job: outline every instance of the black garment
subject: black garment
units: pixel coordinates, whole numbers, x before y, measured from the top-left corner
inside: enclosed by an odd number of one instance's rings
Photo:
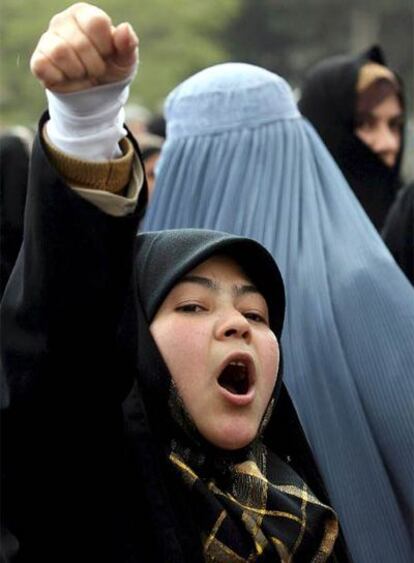
[[[12,561],[29,563],[104,562],[118,563],[157,562],[167,560],[182,561],[166,509],[159,502],[160,516],[155,525],[150,518],[145,494],[153,494],[144,480],[142,459],[137,463],[126,432],[122,404],[131,386],[131,381],[115,346],[116,331],[132,271],[136,228],[146,201],[145,187],[135,214],[117,219],[104,213],[69,189],[48,160],[38,137],[34,143],[28,194],[24,242],[1,305],[1,348],[2,390],[1,397],[2,523],[19,543],[18,555]],[[136,431],[145,435],[145,415],[139,404],[135,411]],[[166,524],[158,529],[164,518]]]
[[[16,135],[7,133],[0,137],[0,298],[3,293],[17,257],[22,241],[25,203],[26,197],[29,161],[28,149],[22,140]]]
[[[402,270],[414,286],[414,181],[399,191],[397,197],[388,214],[382,232],[382,237]]]
[[[259,285],[269,302],[280,304],[271,320],[275,333],[280,334],[284,313],[283,286],[276,266],[265,250],[259,251],[257,244],[219,233],[186,238],[181,235],[159,235],[164,251],[155,251],[157,235],[140,235],[135,249],[136,229],[147,198],[145,187],[136,212],[125,217],[111,217],[81,198],[63,182],[49,162],[39,137],[35,142],[29,187],[24,243],[1,306],[2,340],[1,357],[2,379],[2,522],[21,545],[14,562],[109,562],[114,563],[203,561],[199,535],[189,498],[166,457],[167,437],[175,426],[166,409],[156,410],[167,399],[171,389],[165,367],[147,326],[166,293],[183,272],[213,252],[237,247],[243,250],[242,261],[248,272],[253,266],[246,250],[255,246],[255,271],[267,274]],[[291,465],[321,499],[326,501],[322,484],[294,410],[280,376],[278,390],[279,400],[267,430],[266,442],[282,459],[291,458]]]
[[[303,85],[299,106],[300,111],[312,124],[316,129],[341,170],[370,219],[378,230],[382,228],[386,215],[394,200],[397,191],[401,185],[400,174],[401,160],[403,149],[402,145],[395,165],[390,169],[354,134],[355,122],[355,111],[357,95],[356,85],[360,68],[369,61],[386,66],[383,54],[379,47],[373,47],[359,56],[335,56],[324,60],[311,68]]]

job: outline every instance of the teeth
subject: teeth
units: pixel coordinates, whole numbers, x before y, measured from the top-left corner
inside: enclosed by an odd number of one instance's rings
[[[245,368],[246,367],[244,363],[245,362],[237,361],[232,361],[228,364],[230,365],[237,366]]]
[[[247,368],[244,362],[240,361],[232,361],[229,363],[229,367],[230,366],[238,368],[238,371],[234,372],[233,376],[236,381],[240,381],[244,380],[245,376],[246,376]]]

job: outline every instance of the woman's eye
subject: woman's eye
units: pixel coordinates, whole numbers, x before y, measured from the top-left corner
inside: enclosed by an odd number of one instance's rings
[[[400,132],[401,129],[403,124],[402,125],[402,121],[399,119],[395,119],[397,120],[391,120],[389,123],[389,128],[393,131]]]
[[[193,313],[200,312],[204,310],[205,310],[201,305],[193,303],[189,303],[187,304],[181,305],[176,308],[176,311],[187,313]]]
[[[374,124],[372,122],[368,121],[364,121],[357,126],[357,129],[364,131],[369,131],[373,129],[374,128]]]
[[[267,319],[261,314],[254,312],[248,312],[243,315],[249,320],[251,320],[258,323],[262,323],[267,325],[268,323]]]
[[[369,131],[375,127],[375,119],[374,119],[369,115],[367,115],[363,114],[365,115],[360,115],[356,117],[355,129],[358,129],[362,131]]]

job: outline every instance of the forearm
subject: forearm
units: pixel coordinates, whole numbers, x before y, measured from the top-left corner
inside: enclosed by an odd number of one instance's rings
[[[49,157],[56,169],[81,196],[94,204],[107,213],[118,216],[132,212],[143,184],[143,168],[131,142],[126,138],[127,132],[123,125],[124,108],[129,92],[129,86],[134,75],[134,71],[126,80],[70,94],[59,94],[47,92],[50,117],[42,131]]]
[[[136,148],[130,139],[123,138],[119,144],[121,157],[103,162],[98,162],[76,158],[63,152],[53,145],[47,134],[45,126],[42,132],[44,142],[49,159],[56,170],[79,196],[93,204],[102,211],[114,216],[123,216],[133,212],[137,204],[138,198],[141,192],[145,191],[143,166]]]
[[[24,243],[1,308],[3,382],[8,387],[3,397],[13,400],[22,398],[35,387],[43,387],[46,379],[54,386],[59,380],[54,380],[54,371],[60,363],[75,369],[86,365],[90,368],[114,346],[115,333],[133,264],[133,247],[138,224],[145,202],[144,191],[132,214],[121,217],[110,216],[79,196],[61,177],[48,157],[45,141],[38,137],[33,150],[30,182],[28,192]],[[62,381],[62,388],[77,383]],[[91,370],[90,384],[94,378],[96,370]]]

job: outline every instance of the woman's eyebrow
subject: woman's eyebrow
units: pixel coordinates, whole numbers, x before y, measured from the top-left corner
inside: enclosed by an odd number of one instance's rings
[[[212,290],[216,290],[218,289],[218,285],[215,281],[210,278],[194,275],[186,275],[178,282],[181,283],[194,283],[202,286]]]
[[[181,279],[179,283],[194,283],[202,286],[208,289],[216,291],[220,290],[220,285],[215,281],[210,278],[202,276],[194,275],[189,274]],[[256,286],[252,284],[235,284],[232,288],[233,293],[237,296],[240,296],[253,293],[257,294],[260,293]]]
[[[240,296],[253,293],[254,294],[261,294],[257,287],[252,284],[245,284],[241,285],[235,285],[233,289],[235,295]]]

